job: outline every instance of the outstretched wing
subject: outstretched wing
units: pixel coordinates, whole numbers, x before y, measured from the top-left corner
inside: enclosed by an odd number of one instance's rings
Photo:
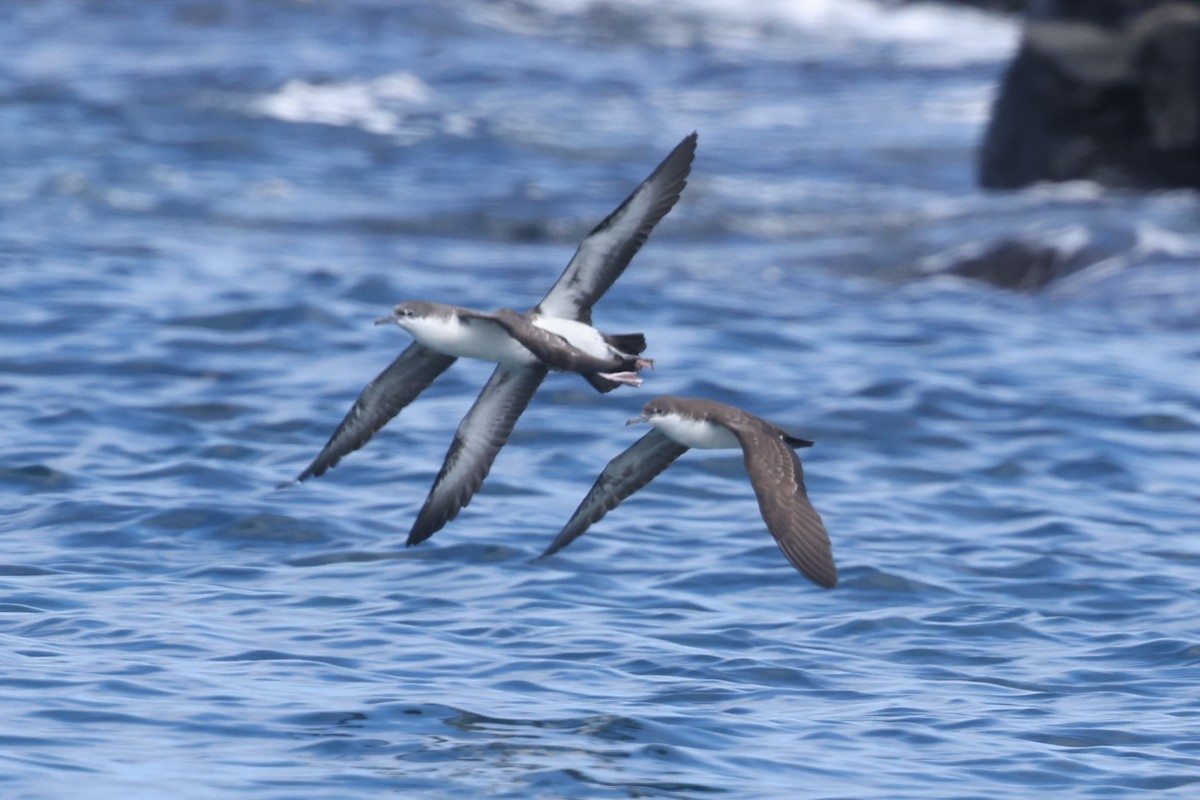
[[[514,366],[501,363],[496,369],[469,412],[459,425],[442,467],[410,532],[406,544],[411,546],[427,539],[452,519],[467,505],[486,477],[497,454],[507,441],[520,415],[528,405],[547,373],[544,365]]]
[[[688,449],[654,428],[627,449],[610,461],[565,526],[552,543],[538,558],[544,558],[567,546],[586,531],[590,525],[602,518],[605,514],[652,480]]]
[[[813,582],[825,588],[837,586],[838,575],[828,534],[821,517],[808,499],[804,483],[801,462],[785,438],[785,434],[773,426],[761,425],[738,425],[732,429],[742,446],[745,464],[765,523],[789,562]]]
[[[697,134],[693,132],[682,140],[654,171],[625,201],[586,236],[562,274],[538,306],[536,312],[549,316],[572,319],[590,323],[592,307],[623,272],[655,226],[673,207],[685,186],[696,148]]]
[[[322,450],[312,462],[295,480],[280,484],[280,486],[318,476],[337,465],[341,458],[365,445],[373,435],[410,403],[457,359],[452,356],[443,355],[414,342],[383,371],[365,387]]]

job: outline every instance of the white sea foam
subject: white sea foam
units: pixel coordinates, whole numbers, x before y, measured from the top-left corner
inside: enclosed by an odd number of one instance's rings
[[[515,7],[481,2],[466,11],[475,21],[522,37],[556,34],[561,23],[594,31],[607,14],[624,21],[613,32],[634,21],[642,43],[666,47],[693,45],[698,41],[724,52],[724,57],[816,61],[864,61],[922,67],[949,67],[975,63],[999,63],[1014,50],[1018,28],[1010,19],[971,10],[927,4],[887,5],[869,0],[764,0],[754,3],[724,0],[533,0]],[[358,127],[371,133],[396,137],[411,143],[435,135],[470,136],[478,119],[492,117],[490,108],[457,105],[451,110],[428,83],[412,72],[402,71],[367,79],[321,82],[295,79],[251,103],[251,112],[284,121]],[[981,124],[990,108],[992,87],[983,83],[972,87],[956,86],[917,109],[917,115],[924,120]],[[799,127],[811,113],[801,105],[771,103],[743,110],[742,124],[752,128]],[[692,99],[676,91],[665,101],[709,108],[714,101],[708,88]],[[500,124],[510,126],[521,120],[521,107],[506,99]],[[545,97],[533,111],[536,128],[545,116]],[[741,95],[734,93],[716,100],[741,103]]]
[[[258,99],[252,106],[252,110],[262,115],[286,121],[360,127],[372,133],[393,134],[403,129],[405,121],[414,113],[424,111],[433,100],[433,90],[413,73],[399,72],[364,81],[310,83],[299,79],[288,81],[276,92]]]
[[[1200,258],[1200,237],[1193,233],[1184,234],[1175,231],[1171,231],[1149,222],[1140,222],[1135,225],[1136,247],[1139,252],[1150,254],[1159,254],[1175,258],[1186,258],[1191,259]]]

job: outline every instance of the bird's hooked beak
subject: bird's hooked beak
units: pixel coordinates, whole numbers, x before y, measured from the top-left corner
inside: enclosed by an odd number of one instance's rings
[[[625,424],[630,425],[644,423],[648,423],[650,420],[649,416],[643,414],[636,417],[627,420]]]
[[[395,323],[398,321],[398,316],[394,313],[390,314],[390,315],[376,319],[374,322],[375,325],[381,325]]]

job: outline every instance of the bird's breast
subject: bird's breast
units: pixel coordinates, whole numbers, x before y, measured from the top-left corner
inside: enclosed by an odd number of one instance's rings
[[[536,360],[532,354],[497,323],[484,319],[463,320],[456,317],[424,321],[411,325],[409,329],[414,338],[423,345],[443,354],[495,362],[525,364]]]
[[[727,428],[721,425],[704,420],[699,420],[671,415],[664,415],[652,419],[650,423],[678,443],[690,448],[705,449],[721,449],[740,448],[740,444],[735,435]]]

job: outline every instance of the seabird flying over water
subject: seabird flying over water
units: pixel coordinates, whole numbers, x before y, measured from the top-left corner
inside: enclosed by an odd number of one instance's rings
[[[636,358],[646,347],[643,334],[607,335],[584,323],[520,313],[511,309],[502,309],[489,313],[445,304],[423,301],[406,301],[395,306],[391,315],[376,320],[376,324],[395,324],[409,332],[418,343],[440,352],[502,363],[533,365],[540,363],[550,369],[580,374],[603,394],[621,385],[641,386],[642,381],[637,372],[653,363],[648,359]]]
[[[414,336],[415,341],[364,389],[322,450],[296,481],[322,475],[346,455],[364,446],[374,434],[408,405],[460,356],[499,362],[498,366],[458,428],[441,469],[405,542],[410,546],[428,538],[458,514],[481,486],[497,454],[550,369],[579,372],[599,391],[607,392],[622,384],[641,385],[636,372],[652,362],[638,357],[646,346],[642,334],[607,335],[590,326],[592,308],[626,268],[658,222],[671,210],[684,189],[696,148],[696,132],[684,138],[641,185],[583,239],[567,267],[539,304],[526,314],[504,309],[490,314],[435,303],[411,302],[398,304],[391,315],[376,322],[394,322]]]
[[[642,416],[629,420],[628,424],[648,422],[654,429],[611,460],[566,525],[539,558],[547,557],[570,544],[603,516],[656,477],[689,448],[711,449],[740,448],[763,518],[778,545],[791,564],[813,582],[825,588],[835,588],[838,577],[826,528],[807,496],[801,463],[793,449],[813,445],[810,441],[794,437],[772,423],[729,405],[703,399],[660,397],[646,403]]]

